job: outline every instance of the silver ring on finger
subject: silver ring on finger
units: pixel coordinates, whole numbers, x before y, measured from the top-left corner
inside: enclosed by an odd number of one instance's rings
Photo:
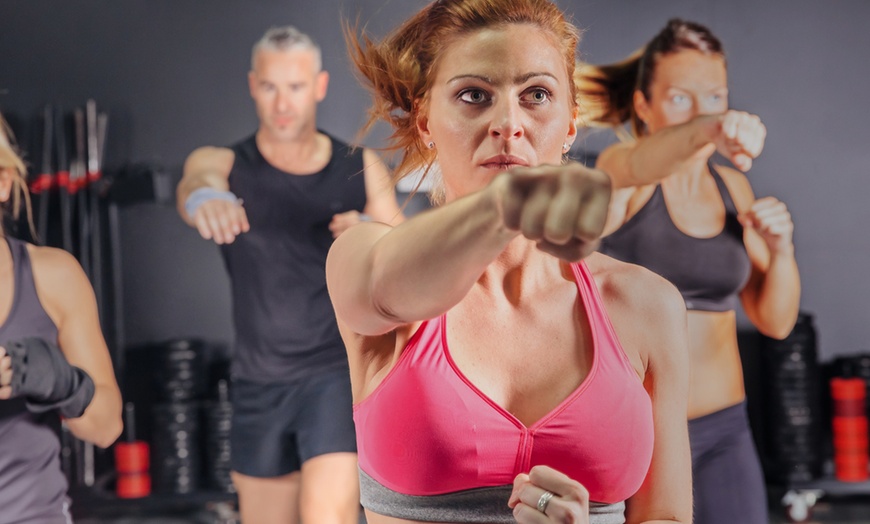
[[[544,491],[539,498],[536,506],[538,511],[545,514],[550,500],[554,497],[554,493],[548,491]]]

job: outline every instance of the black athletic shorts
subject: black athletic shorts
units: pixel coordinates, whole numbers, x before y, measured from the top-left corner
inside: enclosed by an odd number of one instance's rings
[[[285,475],[300,470],[303,462],[320,455],[339,452],[356,452],[355,430],[353,420],[350,380],[348,371],[344,369],[308,377],[289,383],[259,383],[235,379],[231,391],[233,411],[230,441],[232,469],[240,474],[257,477],[273,477]]]

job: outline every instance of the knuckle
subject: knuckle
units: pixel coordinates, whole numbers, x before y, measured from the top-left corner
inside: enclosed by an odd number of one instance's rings
[[[521,503],[514,507],[513,512],[514,518],[519,522],[525,521],[524,516],[528,514],[531,510],[531,508]]]
[[[589,494],[587,489],[577,482],[573,482],[569,487],[565,496],[566,497],[577,501],[584,504],[588,502]]]
[[[534,476],[535,477],[536,477],[543,474],[547,471],[548,467],[541,465],[537,465],[533,467],[532,467],[529,472],[530,477]]]

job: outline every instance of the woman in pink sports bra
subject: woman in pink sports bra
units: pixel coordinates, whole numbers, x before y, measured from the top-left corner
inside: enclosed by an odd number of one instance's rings
[[[605,174],[563,160],[576,135],[574,120],[578,106],[573,76],[578,32],[549,0],[439,0],[429,5],[380,42],[348,31],[352,59],[374,92],[373,121],[383,117],[394,126],[394,148],[403,153],[397,174],[438,165],[442,204],[396,227],[368,222],[349,229],[334,243],[327,261],[327,282],[350,363],[359,456],[362,501],[369,523],[424,522],[468,522],[687,523],[691,521],[690,457],[685,413],[688,382],[685,307],[677,289],[650,271],[595,253],[610,203],[610,180]]]

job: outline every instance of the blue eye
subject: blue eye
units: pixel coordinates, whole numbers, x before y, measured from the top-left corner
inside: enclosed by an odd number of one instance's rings
[[[459,93],[459,99],[465,103],[474,104],[479,104],[487,102],[489,99],[488,95],[482,90],[478,89],[468,89]]]
[[[688,102],[688,97],[685,95],[679,94],[677,95],[673,95],[671,98],[672,103],[679,105],[682,105]]]

